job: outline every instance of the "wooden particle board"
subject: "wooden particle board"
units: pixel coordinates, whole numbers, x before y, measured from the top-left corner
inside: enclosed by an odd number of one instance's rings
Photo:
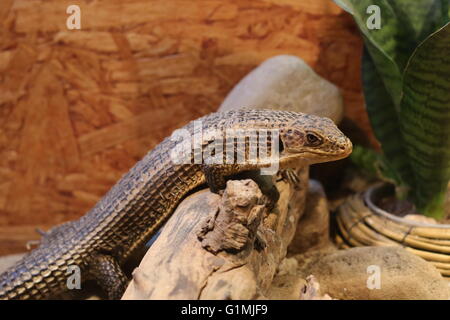
[[[301,57],[320,75],[337,85],[343,92],[346,105],[346,115],[369,134],[370,129],[363,105],[360,83],[360,56],[362,42],[351,17],[329,0],[200,0],[196,1],[174,0],[119,0],[75,1],[81,7],[81,30],[68,30],[66,26],[66,7],[74,1],[48,0],[1,0],[0,8],[0,254],[18,252],[25,240],[35,237],[29,231],[40,225],[49,226],[81,216],[139,159],[173,130],[198,117],[216,110],[226,95],[241,78],[267,58],[280,54],[292,54]]]

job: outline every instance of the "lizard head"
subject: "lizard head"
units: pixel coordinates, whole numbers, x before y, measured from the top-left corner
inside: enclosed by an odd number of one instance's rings
[[[279,145],[280,149],[280,163],[283,168],[293,163],[311,164],[338,160],[347,157],[352,151],[352,143],[336,126],[331,119],[305,114],[303,114],[294,120],[282,126],[279,133],[280,139]]]

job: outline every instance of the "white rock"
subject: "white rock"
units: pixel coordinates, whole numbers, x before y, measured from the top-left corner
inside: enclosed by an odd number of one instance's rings
[[[290,254],[297,254],[306,252],[309,250],[315,250],[323,248],[330,244],[329,235],[329,211],[327,199],[322,184],[317,180],[309,179],[308,192],[306,198],[306,206],[303,214],[298,221],[296,232],[293,239],[289,245],[288,250]]]
[[[328,253],[315,252],[308,255],[299,255],[295,256],[299,262],[299,276],[304,277],[311,274],[315,276],[320,284],[323,293],[328,293],[331,297],[339,299],[372,300],[396,300],[400,299],[413,300],[441,299],[446,300],[450,299],[448,283],[432,264],[400,247],[359,247]]]
[[[343,116],[343,101],[341,93],[337,87],[319,76],[301,59],[295,56],[287,55],[280,55],[268,59],[242,79],[229,94],[220,107],[218,111],[225,111],[244,107],[260,109],[266,109],[287,110],[308,113],[331,118],[335,123],[339,123]]]

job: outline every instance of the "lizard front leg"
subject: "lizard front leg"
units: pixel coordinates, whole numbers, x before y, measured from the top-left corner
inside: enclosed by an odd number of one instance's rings
[[[121,298],[126,288],[128,283],[128,279],[117,262],[115,258],[109,255],[105,254],[95,254],[94,258],[90,263],[90,272],[97,282],[108,295],[109,300],[117,300]]]
[[[225,166],[203,165],[202,170],[205,176],[206,181],[209,187],[211,192],[221,194],[226,186],[226,177],[235,174],[237,179],[252,179],[257,183],[267,200],[267,207],[272,210],[279,198],[279,193],[276,187],[273,183],[272,176],[261,175],[259,169],[250,168],[247,170],[238,173],[238,167],[234,166]]]
[[[279,171],[277,175],[278,177],[277,182],[283,180],[290,184],[296,189],[298,189],[301,181],[298,175],[296,170],[292,168],[286,168],[288,169],[283,169]]]
[[[226,186],[226,180],[225,176],[227,171],[223,169],[226,167],[219,165],[202,165],[202,171],[205,177],[206,182],[211,192],[215,193],[220,194],[222,193]]]
[[[238,179],[251,179],[256,182],[260,189],[266,199],[266,207],[271,211],[275,206],[279,199],[280,195],[279,191],[274,183],[272,175],[262,175],[260,170],[249,170],[251,171],[246,171],[239,174],[237,176]]]

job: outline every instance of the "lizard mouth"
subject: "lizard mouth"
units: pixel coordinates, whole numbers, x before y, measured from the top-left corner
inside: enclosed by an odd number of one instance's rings
[[[322,152],[318,150],[307,150],[292,152],[280,147],[280,152],[279,154],[281,159],[292,160],[296,159],[303,162],[309,162],[310,164],[317,163],[333,161],[339,160],[348,157],[351,153],[351,149],[344,151],[346,152],[332,154],[328,152]]]
[[[304,162],[317,163],[326,162],[339,160],[348,157],[352,151],[352,146],[349,142],[350,147],[341,147],[339,151],[337,152],[323,151],[319,149],[314,149],[310,148],[306,150],[300,150],[296,151],[290,150],[284,144],[281,138],[279,138],[279,144],[278,148],[279,154],[282,159],[289,160],[287,161],[296,159],[301,161],[302,159]]]

